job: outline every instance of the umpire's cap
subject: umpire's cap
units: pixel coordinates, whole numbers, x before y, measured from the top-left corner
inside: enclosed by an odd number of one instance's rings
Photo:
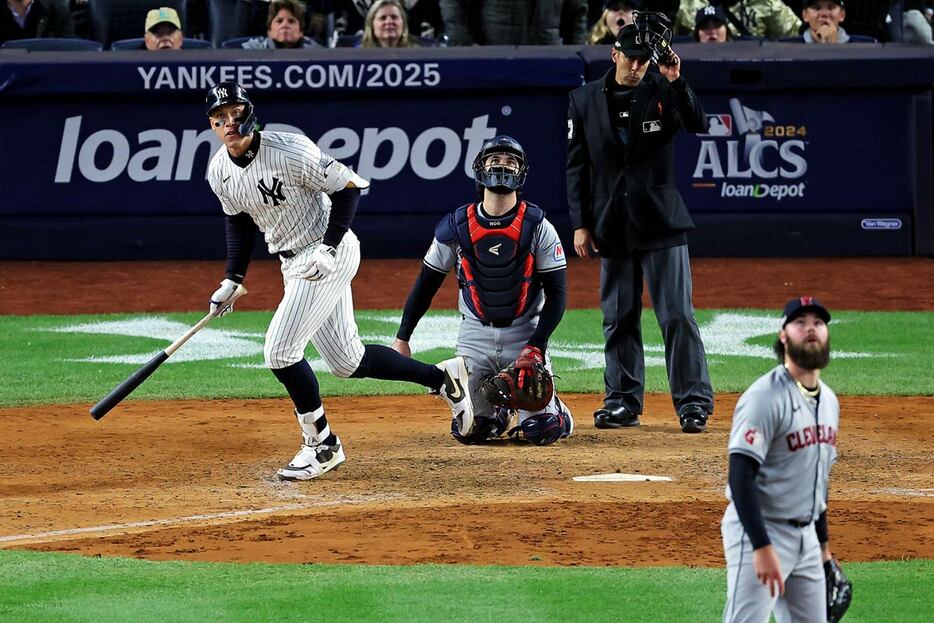
[[[803,296],[788,301],[784,308],[780,323],[780,328],[783,329],[785,325],[804,313],[813,312],[826,323],[830,323],[831,315],[818,299],[810,296]]]

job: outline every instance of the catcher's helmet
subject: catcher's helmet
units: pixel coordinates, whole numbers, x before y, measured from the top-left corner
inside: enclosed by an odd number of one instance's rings
[[[209,90],[206,97],[206,103],[207,115],[210,116],[214,110],[221,106],[238,103],[245,106],[244,112],[241,118],[238,132],[243,136],[249,135],[255,129],[257,122],[254,107],[245,89],[235,82],[220,82]]]
[[[647,50],[653,62],[657,64],[667,58],[670,53],[670,44],[672,37],[672,24],[670,19],[665,13],[652,11],[635,11],[633,17],[635,26],[637,30],[637,42]]]
[[[528,167],[526,156],[522,146],[512,137],[504,135],[498,135],[484,142],[473,163],[474,178],[478,185],[494,192],[507,193],[521,189],[525,183]],[[518,170],[514,171],[504,166],[496,165],[487,168],[483,165],[489,157],[496,154],[507,154],[512,156],[518,161]]]
[[[568,415],[564,413],[553,414],[549,413],[544,413],[530,416],[521,423],[520,428],[526,440],[535,445],[549,445],[570,434],[570,420]]]

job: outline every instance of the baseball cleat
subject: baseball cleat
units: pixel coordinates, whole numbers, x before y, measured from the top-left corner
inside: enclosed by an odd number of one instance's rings
[[[452,413],[452,419],[456,422],[460,435],[465,436],[470,434],[474,425],[474,415],[472,402],[470,398],[466,360],[463,356],[457,356],[451,359],[440,362],[435,365],[444,372],[444,381],[439,393],[451,409]]]
[[[573,417],[568,407],[558,397],[557,401],[559,409],[559,412],[562,417],[564,427],[564,431],[561,436],[562,439],[568,437],[573,433],[574,425]]]
[[[278,479],[291,481],[300,480],[310,480],[318,477],[336,468],[345,461],[345,455],[339,437],[334,444],[330,445],[322,444],[311,446],[303,444],[300,450],[288,465],[277,470]]]

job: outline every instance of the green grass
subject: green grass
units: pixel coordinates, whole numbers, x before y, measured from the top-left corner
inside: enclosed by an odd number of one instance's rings
[[[54,403],[95,402],[141,364],[79,361],[91,357],[155,354],[201,317],[198,313],[175,314],[84,316],[0,316],[0,406]],[[925,347],[934,331],[934,313],[841,312],[835,315],[831,330],[834,352],[863,353],[864,358],[836,358],[823,376],[838,393],[869,395],[934,395],[934,350]],[[262,337],[271,318],[271,312],[238,312],[212,322],[134,393],[132,398],[155,399],[200,398],[255,398],[284,396],[283,388],[262,366]],[[775,364],[769,353],[777,323],[773,314],[748,310],[699,310],[697,314],[707,349],[715,391],[742,391],[754,379]],[[598,310],[569,310],[549,346],[561,392],[602,392],[603,341]],[[432,363],[452,356],[458,321],[456,313],[429,313],[415,333],[416,358]],[[322,391],[327,396],[419,393],[423,388],[405,383],[368,380],[345,380],[320,372]],[[648,361],[646,385],[648,392],[667,391],[660,330],[650,310],[642,319]],[[82,324],[146,319],[178,323],[153,334],[151,328],[129,334],[61,332],[63,328]],[[396,312],[358,312],[358,326],[365,342],[390,344],[397,328]],[[203,340],[212,336],[217,345],[213,355],[205,355]],[[318,357],[311,345],[306,354],[313,360]],[[194,354],[202,360],[179,361]]]
[[[0,619],[12,621],[275,621],[304,619],[335,621],[485,621],[528,623],[542,621],[619,621],[690,622],[719,620],[725,597],[725,578],[723,569],[486,567],[425,565],[401,567],[354,565],[290,565],[157,562],[6,551],[0,553]],[[932,561],[858,563],[844,565],[854,585],[854,601],[845,618],[846,623],[889,621],[908,623],[928,620],[934,601],[931,591],[922,590],[934,573]]]

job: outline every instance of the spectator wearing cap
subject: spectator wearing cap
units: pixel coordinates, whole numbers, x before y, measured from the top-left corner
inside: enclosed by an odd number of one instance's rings
[[[635,8],[635,0],[606,0],[600,19],[595,23],[588,36],[587,43],[593,45],[611,45],[615,43],[618,33],[623,26],[633,23],[633,12]]]
[[[0,43],[10,40],[36,38],[74,37],[73,23],[66,4],[44,0],[7,0],[5,9],[0,9]]]
[[[848,34],[840,24],[844,21],[846,14],[843,0],[808,0],[802,11],[802,19],[808,25],[802,36],[804,42],[810,44],[821,44],[848,43],[850,39]]]
[[[741,36],[764,37],[770,39],[776,39],[798,35],[802,23],[791,8],[781,0],[696,0],[682,0],[677,17],[677,27],[680,32],[691,32],[694,26],[694,21],[698,10],[709,5],[715,5],[721,8],[727,19],[728,27],[733,38]]]
[[[695,17],[694,38],[697,41],[703,43],[724,43],[730,40],[731,36],[727,24],[727,19],[720,6],[708,6],[698,10]]]
[[[244,42],[241,47],[245,49],[291,49],[321,47],[318,43],[305,35],[305,22],[307,9],[305,3],[298,0],[275,0],[270,2],[267,17],[267,37],[255,37]]]
[[[183,34],[179,16],[175,8],[161,7],[148,11],[145,23],[144,43],[147,50],[181,49],[183,42]]]
[[[595,427],[603,429],[638,426],[644,403],[645,366],[641,326],[643,279],[646,283],[663,336],[671,395],[684,433],[703,432],[715,404],[703,345],[696,322],[691,299],[692,284],[686,232],[695,227],[676,185],[673,140],[680,130],[696,133],[707,132],[706,117],[699,100],[681,73],[681,60],[669,46],[664,56],[652,42],[664,41],[650,21],[639,19],[621,29],[610,54],[614,64],[606,75],[571,91],[567,123],[567,194],[575,251],[580,257],[600,256],[600,292],[605,342],[604,405],[594,413]],[[653,57],[657,58],[658,72],[648,73]]]

